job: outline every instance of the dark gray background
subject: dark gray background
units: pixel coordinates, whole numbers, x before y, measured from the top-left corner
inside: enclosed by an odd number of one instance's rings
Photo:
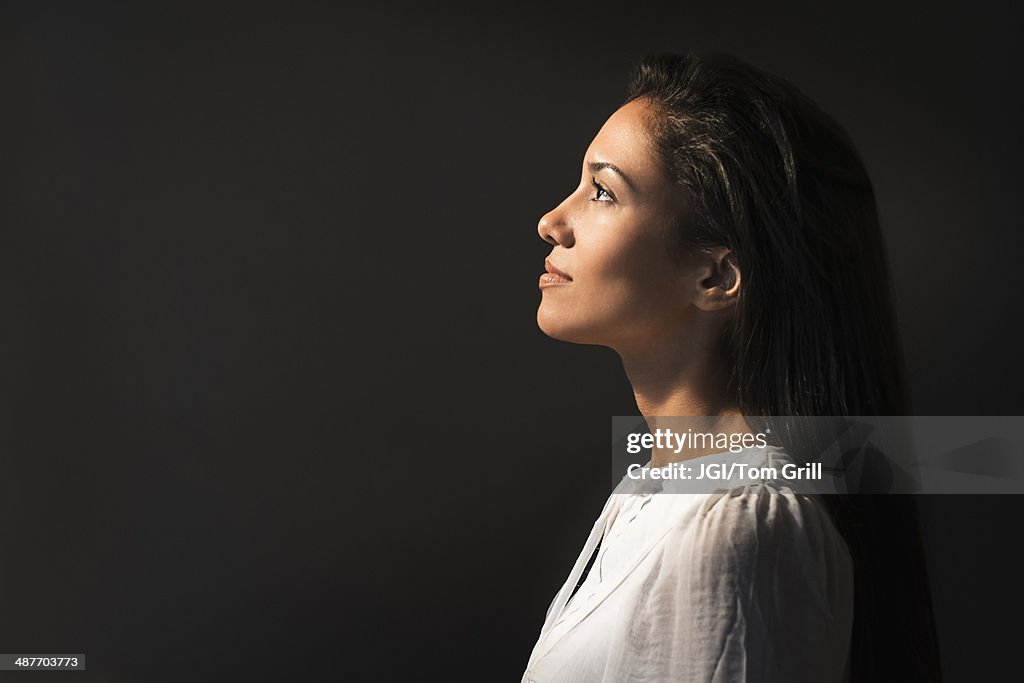
[[[511,3],[476,9],[378,2],[371,11],[319,2],[280,7],[19,2],[2,6],[0,293],[4,325],[0,343],[0,652],[85,652],[89,681],[232,680],[519,680],[543,618],[607,496],[609,417],[637,413],[629,386],[613,351],[553,342],[536,329],[537,279],[549,247],[536,236],[536,220],[577,184],[582,153],[602,122],[620,103],[630,61],[647,52],[717,47],[790,78],[848,127],[873,173],[890,251],[917,415],[1024,414],[1021,392],[1020,56],[1015,21],[987,5],[825,8],[816,3],[625,3],[542,9]],[[1021,563],[1014,552],[1022,506],[1018,497],[934,498],[923,501],[943,655],[949,680],[978,680],[1018,670]]]

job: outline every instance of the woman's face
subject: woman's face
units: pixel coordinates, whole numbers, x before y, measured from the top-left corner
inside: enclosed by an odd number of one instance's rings
[[[646,127],[648,109],[643,100],[634,100],[616,111],[603,126],[585,154],[580,185],[556,207],[542,217],[537,228],[540,236],[554,247],[546,261],[547,271],[561,271],[569,280],[545,273],[540,282],[542,298],[537,317],[539,327],[549,336],[569,342],[606,345],[621,351],[631,347],[643,348],[683,329],[690,314],[693,274],[686,260],[673,259],[676,240],[671,234],[684,207],[682,193],[662,169]]]

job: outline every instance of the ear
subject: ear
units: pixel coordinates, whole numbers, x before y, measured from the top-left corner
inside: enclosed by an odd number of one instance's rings
[[[697,272],[696,290],[693,302],[699,309],[706,311],[722,310],[735,305],[738,299],[741,283],[741,273],[733,253],[729,249],[722,247],[703,254]]]

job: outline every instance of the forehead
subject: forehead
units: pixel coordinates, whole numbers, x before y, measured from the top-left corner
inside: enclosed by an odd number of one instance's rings
[[[635,100],[628,103],[612,114],[599,131],[587,151],[585,162],[609,162],[615,164],[640,185],[649,188],[659,183],[662,179],[656,156],[656,150],[648,131],[648,121],[652,111],[643,100]]]

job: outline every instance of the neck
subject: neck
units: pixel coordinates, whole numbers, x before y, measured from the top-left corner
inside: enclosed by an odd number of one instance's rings
[[[638,352],[619,351],[628,378],[633,388],[636,403],[651,430],[670,429],[676,433],[684,433],[688,430],[718,433],[751,433],[733,396],[728,391],[728,362],[717,349],[694,341],[703,335],[691,333]],[[677,451],[673,448],[652,448],[652,466],[656,467],[720,451],[713,446],[706,448],[687,448]]]

